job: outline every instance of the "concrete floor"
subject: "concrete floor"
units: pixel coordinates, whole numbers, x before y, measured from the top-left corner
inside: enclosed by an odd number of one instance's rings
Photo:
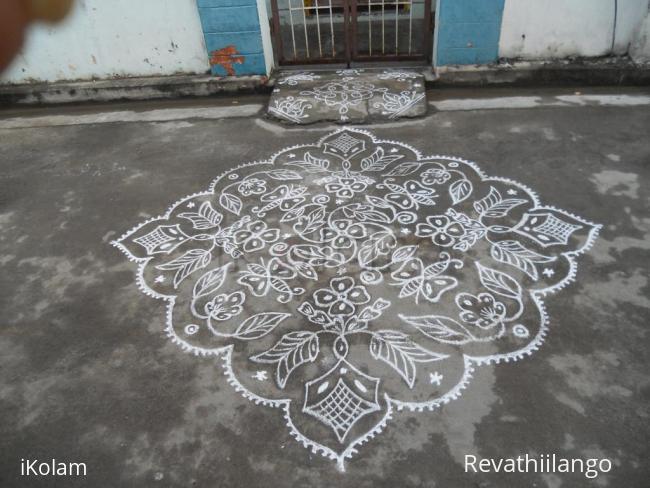
[[[161,213],[173,201],[204,189],[215,176],[240,163],[263,159],[286,146],[313,142],[334,129],[329,125],[287,128],[264,118],[261,98],[119,106],[121,115],[106,116],[112,105],[0,112],[0,308],[3,312],[0,352],[0,486],[328,487],[566,487],[601,486],[643,488],[650,477],[650,384],[648,351],[650,232],[650,91],[597,90],[577,96],[573,90],[480,90],[431,93],[428,117],[368,127],[379,138],[402,141],[427,154],[449,154],[478,162],[487,174],[511,178],[535,189],[541,200],[603,225],[594,247],[581,258],[576,282],[545,300],[551,323],[547,340],[535,354],[517,363],[483,366],[461,397],[433,412],[396,414],[383,433],[361,448],[340,474],[332,461],[311,453],[291,437],[278,410],[254,405],[230,388],[213,358],[185,354],[164,335],[165,303],[140,294],[134,281],[135,266],[109,243],[134,224]],[[475,474],[462,469],[465,454],[495,458],[544,454],[572,457],[612,459],[614,469],[592,481],[579,474]],[[88,477],[34,479],[20,476],[20,458],[87,463]]]

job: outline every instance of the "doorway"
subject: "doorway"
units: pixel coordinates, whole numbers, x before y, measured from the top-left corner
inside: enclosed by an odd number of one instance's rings
[[[431,0],[271,0],[272,24],[272,35],[276,59],[280,65],[295,65],[336,63],[350,66],[354,63],[385,61],[430,61],[433,25],[431,10]]]

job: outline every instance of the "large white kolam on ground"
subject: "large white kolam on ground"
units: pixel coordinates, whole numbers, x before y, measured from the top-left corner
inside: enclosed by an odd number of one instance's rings
[[[377,139],[363,130],[341,129],[312,144],[287,148],[265,161],[240,166],[216,178],[206,191],[177,200],[163,216],[143,222],[113,243],[139,264],[137,282],[143,292],[168,303],[167,335],[185,350],[204,356],[219,356],[229,383],[254,403],[282,409],[291,434],[306,446],[338,462],[339,468],[369,439],[379,433],[396,410],[431,410],[455,398],[466,388],[476,366],[519,359],[539,348],[549,327],[542,296],[565,286],[576,275],[576,256],[590,247],[600,227],[570,213],[540,203],[533,191],[509,179],[485,176],[475,164],[449,156],[424,156],[405,144]]]

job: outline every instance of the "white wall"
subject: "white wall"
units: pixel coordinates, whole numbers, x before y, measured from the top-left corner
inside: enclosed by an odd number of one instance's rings
[[[644,22],[639,27],[636,32],[630,47],[630,55],[635,62],[644,63],[650,63],[650,13],[645,18]]]
[[[592,57],[613,54],[625,54],[637,39],[644,20],[648,15],[648,0],[506,0],[504,10],[499,48],[500,57],[527,59],[532,60],[565,58],[572,56]]]
[[[650,0],[618,0],[617,5],[617,17],[614,50],[614,54],[624,54],[628,52],[632,43],[635,41],[639,34],[643,21],[647,18],[650,7]]]
[[[54,26],[42,24],[31,27],[24,47],[9,69],[0,78],[0,83],[22,83],[32,81],[49,81],[134,76],[167,75],[182,73],[205,73],[210,69],[197,8],[195,0],[77,0],[73,13],[61,24]]]
[[[614,0],[505,0],[499,49],[500,57],[532,59],[551,59],[577,55],[586,56],[597,56],[607,54],[611,47],[613,34]]]

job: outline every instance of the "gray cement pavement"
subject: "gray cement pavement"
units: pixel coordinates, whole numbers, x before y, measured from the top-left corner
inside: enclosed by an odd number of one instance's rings
[[[0,487],[39,487],[397,487],[646,487],[650,476],[650,356],[648,352],[650,232],[650,91],[593,90],[576,95],[575,90],[432,92],[427,117],[365,126],[377,139],[402,142],[427,155],[448,155],[476,162],[486,174],[514,180],[534,190],[541,201],[603,226],[592,248],[577,258],[577,279],[543,299],[550,319],[544,342],[529,357],[478,366],[460,396],[430,411],[395,410],[382,432],[361,445],[340,471],[336,462],[306,448],[291,435],[281,409],[259,405],[238,393],[223,374],[221,357],[188,354],[169,338],[166,302],[141,293],[136,282],[137,267],[110,243],[139,223],[162,214],[173,202],[206,189],[215,177],[243,163],[262,160],[290,146],[314,143],[341,127],[319,123],[305,127],[289,127],[265,118],[263,98],[222,99],[217,101],[124,105],[111,115],[112,106],[0,112],[0,324]],[[465,455],[496,459],[527,455],[611,459],[613,469],[591,481],[582,474],[464,472]],[[21,458],[87,463],[86,477],[21,477]],[[337,442],[332,435],[290,415],[306,437],[327,446]],[[407,388],[401,378],[394,375],[396,391],[406,395],[420,387]],[[365,143],[390,155],[390,143]],[[248,233],[232,239],[254,248]],[[473,258],[489,252],[478,246],[467,252]],[[143,279],[153,287],[162,285],[146,272]],[[315,362],[305,366],[304,379],[314,373]],[[405,151],[399,164],[418,159]],[[239,376],[249,391],[257,383]],[[469,177],[478,193],[480,180]],[[450,377],[455,366],[441,372]],[[245,190],[255,195],[255,184]]]

